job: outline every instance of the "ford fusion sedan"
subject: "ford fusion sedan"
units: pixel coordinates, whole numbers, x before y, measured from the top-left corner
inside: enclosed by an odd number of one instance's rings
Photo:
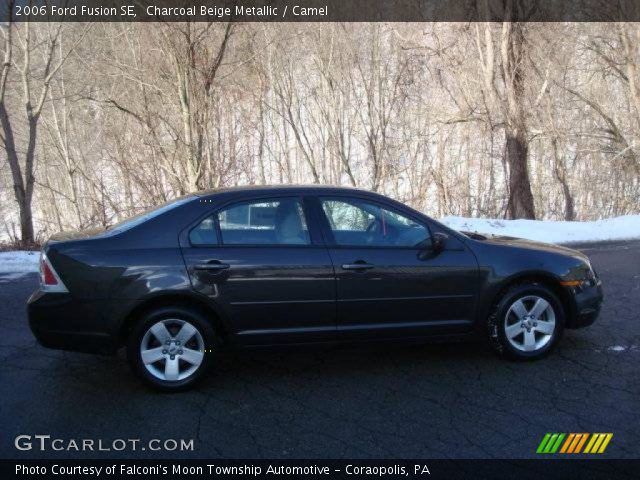
[[[133,371],[149,385],[171,392],[192,386],[215,364],[216,354],[223,349],[346,342],[395,341],[484,336],[500,354],[522,360],[542,358],[559,342],[563,329],[589,326],[599,314],[603,296],[599,278],[585,255],[569,248],[511,238],[459,233],[392,199],[368,191],[322,186],[278,186],[222,189],[191,194],[105,229],[57,234],[41,250],[41,284],[28,301],[29,322],[34,335],[45,347],[95,353],[112,353],[124,346]]]

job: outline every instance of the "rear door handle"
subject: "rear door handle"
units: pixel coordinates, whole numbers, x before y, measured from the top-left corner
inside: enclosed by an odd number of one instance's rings
[[[365,270],[374,268],[375,266],[371,264],[365,263],[355,263],[351,264],[344,264],[342,265],[342,269],[347,270]]]
[[[217,261],[209,263],[194,265],[194,269],[198,271],[218,271],[225,270],[230,268],[230,264],[221,263]]]

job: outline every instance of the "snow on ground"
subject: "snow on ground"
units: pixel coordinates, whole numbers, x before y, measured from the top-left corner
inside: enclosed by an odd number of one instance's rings
[[[40,251],[7,251],[5,252],[0,252],[0,273],[4,274],[8,273],[13,274],[23,274],[33,272],[38,272],[39,268]]]
[[[523,220],[507,220],[455,217],[444,217],[441,222],[453,229],[487,234],[510,236],[550,243],[564,244],[578,242],[591,242],[615,240],[640,239],[640,215],[628,215],[603,220],[582,222]]]
[[[453,217],[446,217],[441,220],[445,225],[457,230],[516,237],[551,243],[593,242],[598,241],[636,239],[640,239],[640,215],[629,215],[613,218],[588,222],[543,221],[529,220],[508,220]],[[13,275],[37,272],[39,268],[39,251],[10,251],[0,253],[0,273]]]

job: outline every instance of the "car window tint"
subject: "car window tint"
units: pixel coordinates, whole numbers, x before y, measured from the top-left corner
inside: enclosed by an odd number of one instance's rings
[[[239,203],[218,212],[218,218],[223,244],[232,245],[301,245],[310,244],[310,238],[301,202],[294,198],[281,198],[283,199],[263,200]]]
[[[427,228],[405,216],[371,203],[357,199],[340,200],[334,199],[322,199],[321,203],[337,245],[360,246],[385,246],[408,247],[421,247],[430,244],[430,235]]]

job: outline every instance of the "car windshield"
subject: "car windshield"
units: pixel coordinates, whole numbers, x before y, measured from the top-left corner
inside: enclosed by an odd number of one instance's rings
[[[193,199],[193,196],[189,195],[168,202],[157,207],[153,207],[133,216],[114,224],[107,228],[107,234],[115,234],[123,232],[143,223],[164,213],[172,209],[184,204]]]

